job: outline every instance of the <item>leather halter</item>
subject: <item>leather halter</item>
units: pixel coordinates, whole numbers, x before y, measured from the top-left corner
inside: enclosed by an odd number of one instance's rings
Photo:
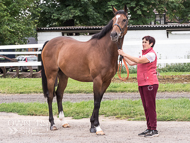
[[[119,25],[120,24],[115,23],[114,25],[115,27],[115,25],[119,27],[121,34],[123,34],[123,31]]]
[[[118,25],[120,24],[115,23],[114,26],[116,25],[120,30],[121,35],[120,36],[119,38],[122,38],[124,35],[123,34],[126,27],[128,23],[128,21],[126,21],[125,26],[124,25],[123,29]]]

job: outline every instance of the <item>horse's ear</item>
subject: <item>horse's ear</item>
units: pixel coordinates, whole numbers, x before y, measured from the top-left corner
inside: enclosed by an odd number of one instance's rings
[[[118,10],[114,8],[112,4],[112,8],[114,15],[117,11]]]
[[[124,12],[125,10],[126,14],[128,14],[128,10],[126,4],[124,7]]]

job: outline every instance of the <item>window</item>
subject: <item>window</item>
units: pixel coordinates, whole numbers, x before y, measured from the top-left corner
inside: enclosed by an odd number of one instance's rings
[[[165,24],[165,14],[156,14],[155,16],[155,20],[154,24]]]

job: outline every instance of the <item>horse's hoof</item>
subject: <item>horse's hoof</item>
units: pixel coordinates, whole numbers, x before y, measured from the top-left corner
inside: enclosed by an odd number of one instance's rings
[[[104,135],[106,134],[102,131],[97,131],[96,134],[99,135]]]
[[[90,128],[90,133],[96,133],[96,128],[94,127],[95,128]]]
[[[53,131],[58,130],[56,126],[54,125],[50,127],[50,130]]]
[[[67,122],[66,124],[62,125],[63,128],[70,128],[70,126]]]

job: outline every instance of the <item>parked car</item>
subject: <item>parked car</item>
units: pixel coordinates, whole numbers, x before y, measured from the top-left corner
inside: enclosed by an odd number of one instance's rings
[[[0,58],[0,62],[5,62],[5,58],[1,57]],[[6,73],[9,69],[9,67],[6,67]],[[0,67],[0,73],[3,73],[3,71]]]
[[[15,59],[19,62],[32,62],[37,61],[37,56],[32,55],[30,56],[17,56]],[[20,71],[27,71],[28,69],[28,67],[26,66],[21,66],[19,67]],[[38,70],[38,66],[32,66],[32,69],[37,71]],[[14,67],[10,67],[9,70],[11,73],[15,68]]]
[[[23,61],[21,60],[26,56],[18,56],[15,58],[19,63],[19,61]],[[9,70],[11,73],[14,69],[15,71],[15,67],[11,66],[9,69]],[[19,68],[20,70],[20,67]]]
[[[22,56],[18,58],[18,62],[31,62],[38,61],[37,56],[31,55],[33,56]],[[26,66],[21,66],[20,69],[20,71],[27,71],[28,69],[28,67]],[[38,66],[32,66],[32,69],[37,71],[38,70]]]
[[[12,62],[8,59],[4,58],[5,57],[0,57],[0,62],[4,63],[8,62]],[[13,52],[16,50],[12,49],[0,49],[0,52]],[[6,58],[14,59],[15,57],[15,55],[4,55],[3,53],[3,56],[8,57]],[[6,67],[6,73],[8,71],[10,67]],[[2,69],[0,67],[0,73],[3,73]]]
[[[22,61],[22,59],[26,56],[17,56],[15,59],[18,61]]]

